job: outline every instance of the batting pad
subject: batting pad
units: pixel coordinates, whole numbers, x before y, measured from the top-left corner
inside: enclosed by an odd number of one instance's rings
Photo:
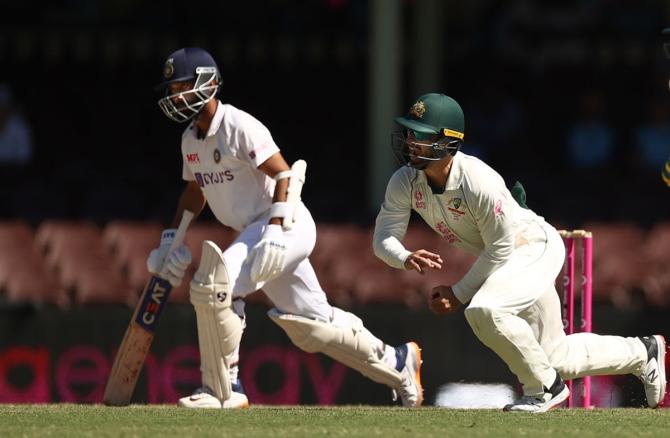
[[[392,388],[398,388],[401,384],[401,374],[381,361],[377,356],[365,333],[362,321],[353,314],[346,312],[348,326],[336,326],[332,324],[291,314],[284,314],[274,308],[268,312],[268,316],[284,330],[295,345],[308,353],[320,352],[358,371],[365,376],[376,382],[386,385]]]
[[[229,365],[226,357],[233,352],[241,340],[243,325],[239,316],[231,310],[232,293],[226,266],[221,251],[213,242],[205,240],[202,247],[201,263],[190,284],[190,300],[196,311],[199,347],[201,356],[201,368],[203,385],[209,387],[221,402],[230,398],[232,392],[229,371]]]

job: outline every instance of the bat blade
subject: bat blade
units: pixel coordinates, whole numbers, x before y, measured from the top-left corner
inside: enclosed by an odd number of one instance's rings
[[[133,393],[147,354],[153,341],[160,316],[167,302],[172,287],[168,280],[159,274],[150,278],[141,295],[116,356],[108,379],[103,398],[105,404],[111,406],[126,406],[130,403]],[[182,244],[188,226],[194,215],[189,210],[184,210],[182,218],[172,243],[166,254],[169,254]]]
[[[168,281],[158,276],[152,276],[148,282],[142,294],[115,358],[110,375],[107,382],[103,399],[104,403],[111,406],[125,406],[129,404],[146,357],[153,341],[160,316],[165,306],[172,288]]]

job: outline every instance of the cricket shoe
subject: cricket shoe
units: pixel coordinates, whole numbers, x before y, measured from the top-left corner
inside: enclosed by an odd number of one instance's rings
[[[232,389],[231,396],[222,403],[218,398],[213,395],[213,391],[207,387],[200,387],[190,396],[179,399],[178,405],[179,407],[213,409],[217,408],[230,409],[241,409],[249,407],[249,402],[240,383],[232,384]]]
[[[240,381],[238,381],[232,384],[232,390],[230,398],[224,401],[222,405],[222,409],[243,409],[249,407],[249,402],[244,390]]]
[[[415,342],[410,342],[395,348],[397,363],[402,379],[401,386],[393,390],[393,400],[400,398],[404,407],[418,407],[422,405],[423,401],[423,387],[422,389],[420,374],[422,362],[421,355],[421,350]]]
[[[666,374],[665,367],[666,343],[664,337],[660,335],[639,338],[647,349],[647,362],[643,367],[639,376],[644,386],[647,400],[649,407],[656,408],[664,400],[666,389]]]
[[[545,387],[545,391],[542,395],[536,396],[532,396],[524,395],[518,400],[511,404],[506,405],[503,409],[505,411],[514,412],[541,413],[557,407],[567,399],[570,393],[568,388],[557,373],[556,379],[549,390]]]

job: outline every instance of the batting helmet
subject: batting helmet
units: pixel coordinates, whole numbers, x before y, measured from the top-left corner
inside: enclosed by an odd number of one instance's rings
[[[410,157],[408,145],[408,135],[411,130],[416,139],[421,141],[431,139],[435,139],[432,145],[433,157],[421,157],[424,161],[421,165],[411,165],[416,168],[424,168],[429,161],[443,159],[447,154],[455,155],[461,147],[464,136],[464,114],[459,104],[452,98],[443,94],[435,93],[427,93],[416,99],[405,116],[394,118],[397,123],[406,129],[393,134],[392,146],[395,154],[403,164],[410,165]]]
[[[163,70],[163,81],[156,88],[165,94],[158,102],[159,106],[168,117],[178,122],[182,122],[193,119],[217,93],[221,82],[219,70],[212,56],[206,51],[200,48],[182,48],[169,55],[165,62]],[[169,84],[191,81],[192,85],[191,89],[170,94]]]

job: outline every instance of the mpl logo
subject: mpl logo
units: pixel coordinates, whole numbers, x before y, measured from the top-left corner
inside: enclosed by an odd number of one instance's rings
[[[232,181],[234,179],[234,175],[231,170],[224,170],[226,171],[212,172],[196,172],[194,175],[196,181],[200,187],[211,184],[221,184],[228,181]]]
[[[197,153],[192,153],[190,154],[186,154],[186,158],[188,163],[200,163],[199,157]]]
[[[155,332],[160,315],[166,303],[172,288],[169,281],[153,275],[151,279],[143,298],[140,309],[137,313],[136,322],[150,332]]]

